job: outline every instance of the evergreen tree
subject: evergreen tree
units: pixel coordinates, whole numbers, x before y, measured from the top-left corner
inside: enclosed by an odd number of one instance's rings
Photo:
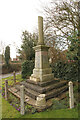
[[[34,59],[35,53],[33,49],[33,47],[37,44],[37,40],[38,38],[37,34],[34,33],[32,34],[27,31],[24,31],[22,34],[22,42],[21,49],[18,50],[18,51],[20,55],[20,59],[23,60],[30,60]]]
[[[10,55],[10,47],[8,45],[5,50],[5,61],[7,65],[9,65]]]

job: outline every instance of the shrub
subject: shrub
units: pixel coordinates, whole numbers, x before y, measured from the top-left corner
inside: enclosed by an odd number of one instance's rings
[[[55,99],[52,100],[53,104],[51,108],[52,109],[56,110],[59,109],[63,109],[67,108],[67,105],[65,105],[65,101],[59,101]]]
[[[22,68],[22,78],[26,78],[26,77],[31,75],[34,67],[34,61],[32,60],[28,61],[27,59],[24,63],[23,61]]]
[[[6,46],[5,51],[5,59],[6,65],[9,65],[10,55],[10,47],[8,46]]]
[[[78,62],[76,61],[66,61],[68,62],[62,61],[58,61],[57,63],[53,64],[51,64],[52,70],[53,74],[54,72],[54,77],[63,79],[71,81],[78,81]]]
[[[20,63],[20,61],[11,61],[11,63]]]
[[[10,73],[14,71],[21,71],[21,64],[9,64],[8,67],[5,63],[2,67],[2,74],[5,74]]]

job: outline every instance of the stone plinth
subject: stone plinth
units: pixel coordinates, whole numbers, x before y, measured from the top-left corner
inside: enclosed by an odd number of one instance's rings
[[[30,80],[37,81],[35,82],[41,81],[45,81],[52,80],[54,77],[53,73],[52,75],[52,70],[49,65],[48,58],[48,49],[50,48],[44,45],[39,45],[35,47],[34,46],[35,54],[35,68],[33,69],[33,73],[30,78]]]
[[[39,108],[45,108],[46,106],[45,94],[41,94],[37,97],[36,104],[35,105]]]

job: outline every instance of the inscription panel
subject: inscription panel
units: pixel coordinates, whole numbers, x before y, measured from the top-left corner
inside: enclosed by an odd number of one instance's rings
[[[42,54],[42,67],[44,68],[48,68],[49,67],[48,56],[48,52],[46,51],[42,51],[41,56]]]
[[[48,56],[48,52],[46,51],[36,51],[35,58],[35,68],[37,69],[41,69],[48,68],[49,67]]]
[[[40,68],[40,52],[36,52],[35,57],[35,68]]]

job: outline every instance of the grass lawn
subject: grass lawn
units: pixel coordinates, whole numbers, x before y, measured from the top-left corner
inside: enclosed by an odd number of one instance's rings
[[[13,76],[5,78],[2,78],[2,87],[4,87],[5,82],[6,78],[8,81],[8,85],[13,85],[14,83]],[[17,74],[19,75],[16,75],[16,82],[20,82],[24,79],[21,78],[21,74]]]
[[[7,102],[9,101],[6,101],[3,97],[2,100],[2,118],[78,118],[78,110],[76,109],[67,109],[53,110],[46,110],[46,111],[33,114],[27,114],[27,113],[23,116],[19,113],[21,112],[19,112],[13,107]]]

